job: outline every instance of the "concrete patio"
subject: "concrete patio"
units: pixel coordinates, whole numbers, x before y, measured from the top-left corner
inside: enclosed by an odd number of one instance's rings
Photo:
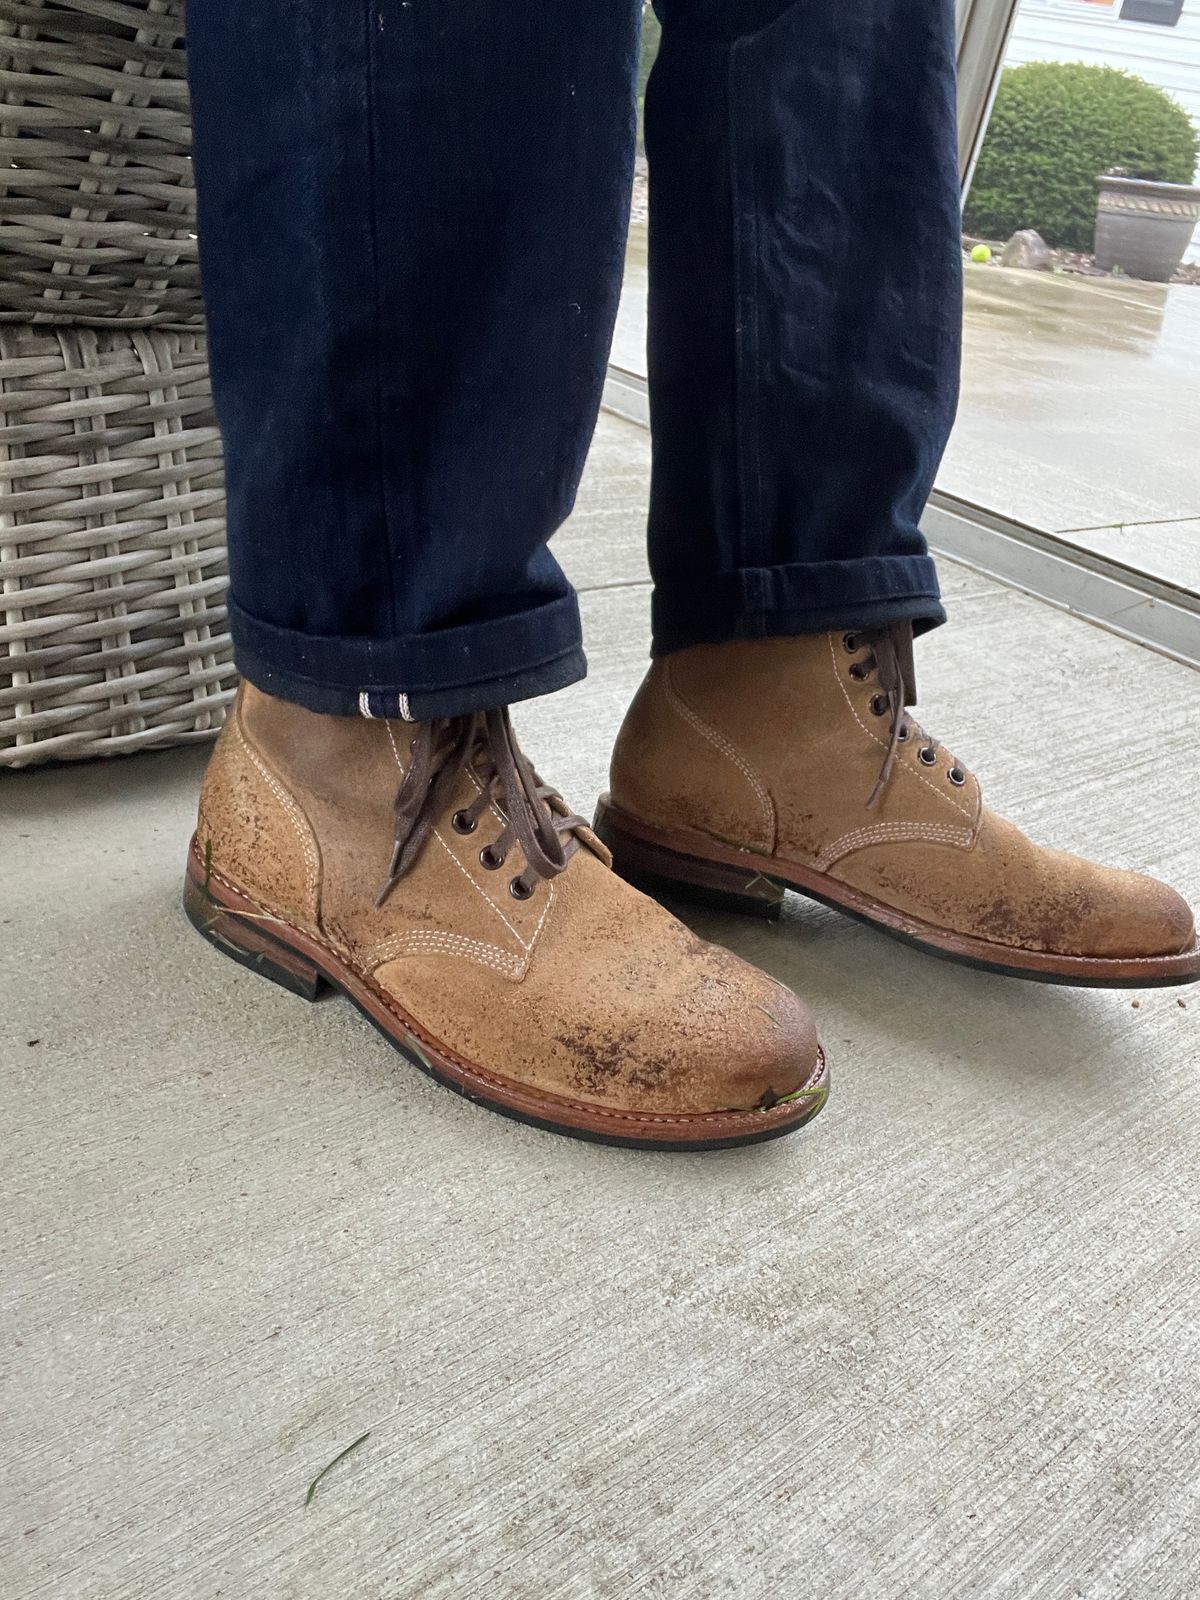
[[[7,1600],[623,1600],[634,1595],[677,1600],[1194,1600],[1200,1536],[1200,1180],[1200,992],[1098,993],[1023,985],[932,961],[798,899],[777,928],[706,913],[694,922],[800,990],[819,1013],[834,1070],[826,1114],[793,1140],[714,1156],[658,1156],[576,1144],[488,1116],[415,1074],[346,1003],[307,1005],[224,960],[186,926],[176,901],[204,752],[190,751],[0,776],[0,1094],[5,1130],[0,1196],[4,1329],[0,1345],[0,1594]],[[953,624],[921,645],[922,719],[982,775],[992,798],[1039,836],[1153,870],[1200,900],[1200,675],[964,570],[944,568]],[[520,710],[519,725],[540,766],[585,810],[604,783],[607,750],[645,661],[649,593],[642,546],[647,435],[606,418],[563,555],[581,589],[593,671],[584,685]],[[368,1429],[369,1435],[304,1501],[310,1479]]]

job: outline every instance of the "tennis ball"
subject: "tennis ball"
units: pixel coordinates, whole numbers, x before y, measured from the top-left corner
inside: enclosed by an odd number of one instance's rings
[[[989,246],[985,244],[978,244],[971,249],[970,258],[972,262],[979,263],[986,263],[992,259],[992,252]]]

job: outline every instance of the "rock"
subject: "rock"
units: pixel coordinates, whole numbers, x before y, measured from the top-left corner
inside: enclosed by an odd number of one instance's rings
[[[1031,229],[1017,231],[1004,246],[1000,256],[1000,262],[1002,266],[1031,270],[1050,271],[1053,265],[1052,252],[1038,232]]]

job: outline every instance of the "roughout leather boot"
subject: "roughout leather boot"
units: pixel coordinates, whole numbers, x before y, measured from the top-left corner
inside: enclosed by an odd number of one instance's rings
[[[218,949],[311,1000],[328,985],[345,993],[405,1057],[435,1079],[494,1110],[556,1131],[617,1144],[696,1149],[751,1143],[793,1131],[817,1113],[827,1094],[826,1068],[808,1011],[791,992],[730,953],[705,943],[611,871],[607,854],[587,825],[536,777],[516,743],[506,710],[421,724],[314,714],[244,684],[209,765],[187,867],[185,902],[190,920]]]
[[[785,888],[795,889],[934,953],[1002,973],[1053,982],[1130,987],[1189,982],[1200,976],[1200,952],[1191,910],[1175,892],[1147,876],[1103,867],[1035,844],[983,804],[978,780],[911,720],[904,707],[915,702],[909,627],[699,646],[655,660],[628,713],[613,752],[610,795],[602,799],[596,825],[620,873],[656,890],[673,886],[768,916],[778,915]]]

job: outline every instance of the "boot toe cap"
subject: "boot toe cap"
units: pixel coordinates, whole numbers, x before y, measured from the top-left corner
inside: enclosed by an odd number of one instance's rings
[[[695,1111],[763,1110],[808,1091],[823,1093],[823,1059],[814,1018],[804,1003],[791,991],[726,951],[707,949],[710,964],[717,970],[709,981],[698,984],[693,1004],[684,1007],[680,1022],[680,1042],[690,1057],[686,1071],[687,1092]],[[717,989],[716,1004],[712,1003],[710,984]]]
[[[1152,957],[1174,955],[1189,950],[1196,940],[1195,918],[1189,903],[1176,891],[1158,880],[1138,872],[1112,874],[1111,897],[1096,928],[1097,937],[1102,947],[1097,953],[1121,957]]]

